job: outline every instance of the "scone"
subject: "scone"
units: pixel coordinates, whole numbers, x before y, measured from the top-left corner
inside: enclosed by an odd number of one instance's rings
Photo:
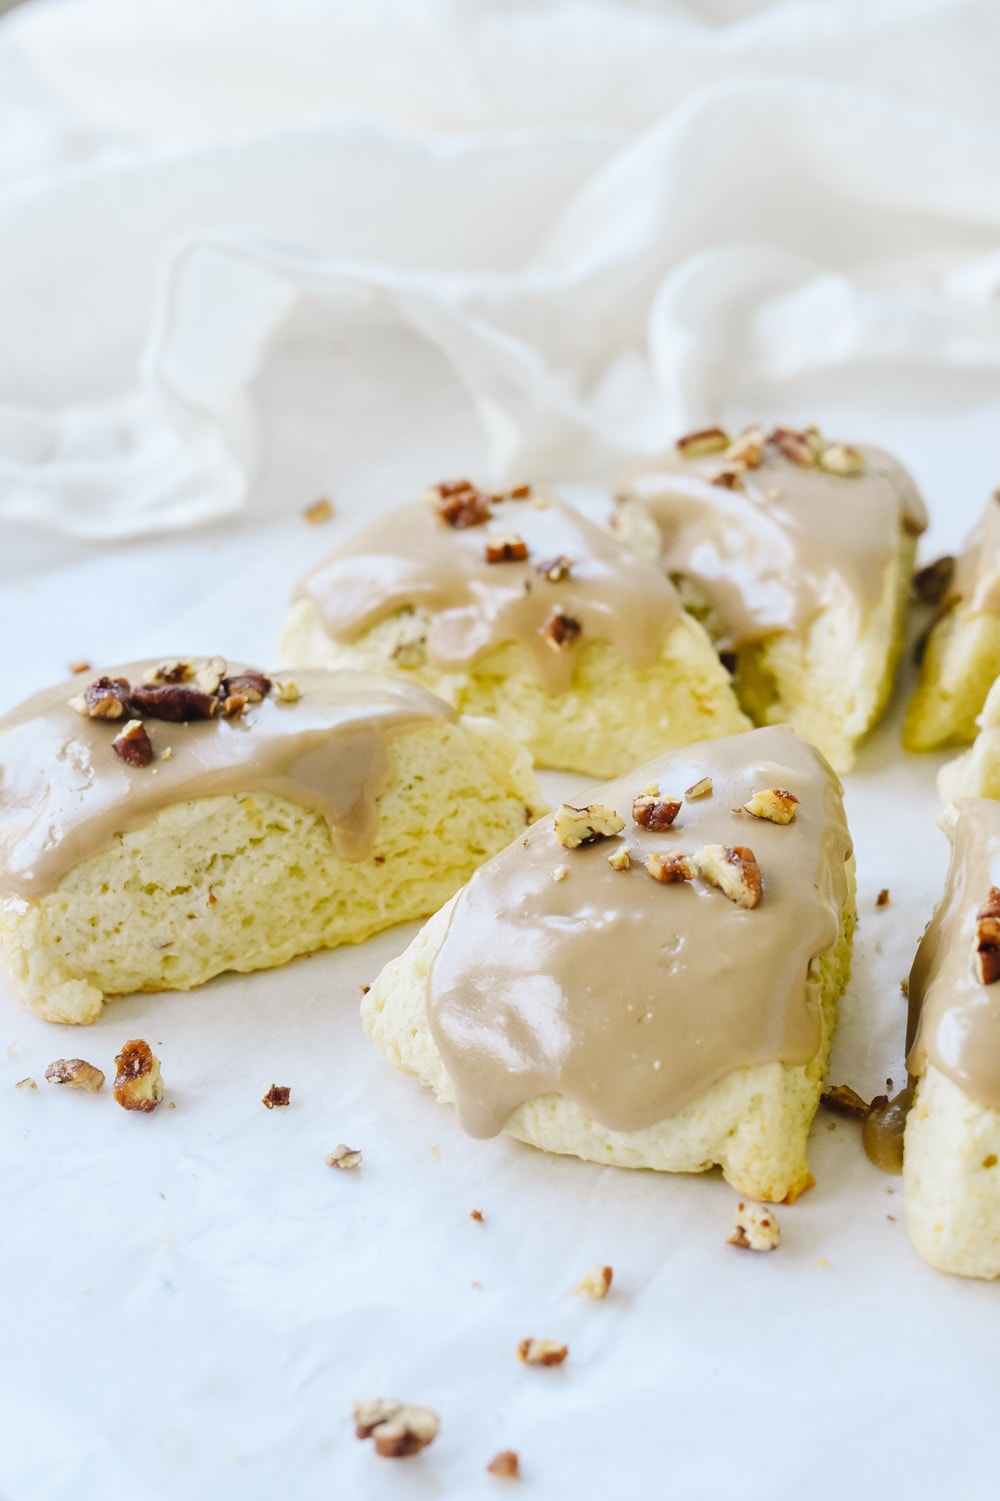
[[[506,1133],[540,1148],[617,1166],[698,1173],[717,1164],[739,1192],[772,1202],[794,1197],[811,1183],[805,1147],[825,1071],[838,1000],[848,979],[855,912],[852,850],[838,782],[821,755],[786,728],[772,727],[672,752],[617,780],[590,789],[540,822],[487,864],[378,977],[362,1004],[363,1024],[396,1067],[415,1074],[457,1110],[463,1129],[480,1138]]]
[[[1000,677],[989,690],[978,721],[978,733],[971,747],[942,767],[938,775],[938,789],[945,805],[966,798],[1000,798]]]
[[[904,747],[913,751],[931,751],[947,745],[967,744],[976,737],[977,718],[994,681],[1000,674],[1000,490],[992,496],[981,520],[958,561],[938,619],[928,639],[921,664],[920,682],[909,706],[903,734]]]
[[[282,653],[286,663],[390,671],[434,691],[464,713],[488,715],[521,741],[540,765],[598,776],[613,775],[672,746],[747,729],[727,676],[703,629],[682,611],[675,591],[657,568],[632,556],[600,527],[554,497],[533,494],[527,485],[509,495],[489,497],[461,481],[437,486],[427,498],[378,520],[339,548],[300,584],[282,635]]]
[[[676,584],[687,608],[706,626],[720,651],[731,654],[736,692],[742,707],[758,725],[786,722],[822,750],[838,772],[851,770],[859,742],[876,723],[888,699],[901,649],[917,538],[926,525],[926,514],[913,480],[898,462],[879,449],[826,441],[818,430],[748,429],[734,438],[715,427],[685,436],[663,458],[634,464],[617,482],[614,524],[618,536],[641,555],[657,559]]]
[[[953,825],[953,852],[944,893],[919,947],[909,981],[910,1017],[907,1064],[916,1088],[904,1135],[904,1184],[908,1230],[918,1253],[939,1270],[984,1278],[1000,1277],[1000,802],[971,799],[959,803]]]
[[[418,687],[365,674],[307,671],[282,682],[214,658],[204,663],[131,664],[45,691],[0,720],[0,970],[24,1004],[50,1021],[92,1023],[106,998],[139,990],[188,989],[226,970],[246,971],[274,966],[314,949],[358,942],[394,923],[427,915],[448,898],[483,860],[508,843],[543,806],[527,753],[494,724],[465,719]]]

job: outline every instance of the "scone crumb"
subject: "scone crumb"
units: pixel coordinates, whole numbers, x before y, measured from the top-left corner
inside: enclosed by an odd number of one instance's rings
[[[37,1090],[37,1084],[33,1077],[26,1077],[16,1082],[14,1087],[18,1090],[24,1091]]]
[[[770,1251],[776,1249],[780,1240],[780,1229],[777,1219],[772,1210],[757,1204],[740,1202],[736,1211],[734,1232],[729,1238],[728,1243],[737,1247],[754,1251]]]
[[[676,448],[681,457],[691,459],[723,451],[729,447],[730,440],[726,432],[718,426],[693,431],[677,439]]]
[[[45,1077],[49,1082],[74,1088],[80,1088],[93,1093],[97,1092],[104,1086],[105,1074],[98,1068],[81,1058],[56,1060],[45,1069]]]
[[[632,801],[632,818],[636,824],[653,832],[661,832],[672,826],[682,806],[681,802],[671,799],[661,799],[656,795],[644,793]]]
[[[553,609],[538,631],[553,650],[561,650],[572,646],[582,634],[582,626],[577,620],[558,609]]]
[[[573,1289],[575,1295],[588,1297],[597,1300],[604,1299],[611,1287],[613,1278],[613,1270],[611,1266],[604,1266],[596,1265],[588,1270]]]
[[[986,902],[981,906],[976,915],[974,966],[977,977],[982,984],[991,985],[1000,979],[1000,889],[994,886],[990,889]]]
[[[74,659],[67,664],[68,670],[72,675],[79,675],[91,671],[91,663],[85,659]]]
[[[278,703],[287,704],[298,702],[301,696],[299,687],[295,679],[286,679],[282,680],[275,680],[274,685],[275,698]]]
[[[332,519],[335,510],[329,498],[319,498],[303,508],[302,515],[307,524],[312,525],[324,524]]]
[[[147,1042],[141,1039],[126,1041],[115,1060],[117,1072],[113,1087],[113,1098],[122,1108],[131,1111],[150,1112],[156,1109],[163,1097],[164,1090],[159,1061],[152,1052]]]
[[[519,1457],[516,1451],[508,1450],[498,1452],[486,1467],[488,1473],[504,1478],[519,1479],[520,1475]]]
[[[709,883],[718,887],[734,903],[748,909],[756,908],[761,901],[762,883],[760,868],[752,851],[743,846],[727,847],[720,845],[710,845],[702,848],[695,857],[699,872]]]
[[[168,746],[161,751],[161,760],[168,761],[173,758],[173,752],[172,747]]]
[[[138,719],[131,719],[112,741],[112,748],[121,760],[132,767],[143,768],[149,766],[154,758],[153,748],[147,731],[142,721]]]
[[[523,1339],[518,1346],[518,1358],[523,1362],[530,1365],[549,1366],[561,1365],[566,1359],[569,1353],[567,1345],[551,1340],[532,1338]]]
[[[627,871],[630,869],[631,861],[630,851],[626,846],[622,845],[607,856],[609,866],[616,871]]]
[[[376,1452],[383,1457],[397,1458],[411,1456],[429,1445],[436,1437],[440,1428],[440,1419],[432,1410],[391,1399],[374,1399],[355,1402],[353,1409],[356,1436],[360,1439],[372,1438]]]
[[[290,1105],[290,1086],[277,1086],[274,1082],[262,1098],[262,1102],[268,1110],[278,1107],[284,1107]]]
[[[690,855],[682,853],[665,854],[661,853],[653,853],[646,858],[646,869],[650,876],[664,884],[670,884],[694,880],[699,872],[695,861]]]
[[[890,893],[888,888],[884,888],[880,890],[875,903],[876,908],[883,908],[889,905],[890,901]]]
[[[554,829],[556,840],[564,848],[571,849],[619,834],[625,828],[625,820],[616,811],[601,804],[586,805],[583,809],[563,802],[555,814]]]
[[[560,864],[552,869],[551,874],[551,879],[555,882],[560,882],[566,879],[569,875],[569,867],[564,864]]]
[[[770,788],[756,791],[742,808],[754,817],[781,825],[791,824],[795,817],[795,809],[800,800],[792,793],[783,788]]]
[[[525,561],[528,556],[528,547],[524,539],[514,532],[496,534],[488,538],[485,545],[485,556],[488,564]]]
[[[712,794],[713,788],[713,781],[711,777],[705,776],[687,788],[684,794],[686,800],[691,801],[703,798]]]
[[[346,1170],[354,1169],[361,1165],[363,1158],[361,1151],[341,1143],[336,1146],[334,1150],[326,1155],[324,1160],[327,1166],[335,1169]],[[288,1103],[287,1099],[282,1103]]]

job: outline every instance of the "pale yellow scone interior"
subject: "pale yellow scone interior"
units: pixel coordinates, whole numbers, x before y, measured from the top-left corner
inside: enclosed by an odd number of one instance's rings
[[[794,780],[804,795],[822,803],[826,778],[827,809],[812,807],[811,816],[838,826],[828,845],[829,865],[810,888],[808,902],[822,886],[827,907],[824,926],[829,942],[803,964],[791,986],[801,1013],[803,988],[808,985],[816,1004],[816,1027],[803,1046],[814,1049],[802,1062],[760,1061],[727,1069],[671,1114],[634,1129],[612,1129],[565,1089],[550,1089],[516,1103],[501,1125],[506,1134],[537,1148],[614,1166],[699,1174],[717,1165],[738,1192],[764,1201],[792,1200],[811,1184],[806,1146],[828,1060],[838,1001],[848,981],[855,910],[853,859],[829,769],[814,775],[810,761],[816,754],[784,729],[751,732],[738,762],[752,769],[750,780],[776,775],[780,760],[786,783]],[[777,870],[783,838],[788,852],[798,831],[742,817],[740,839],[756,848],[763,876],[763,899],[755,912],[738,909],[722,892],[698,881],[662,886],[642,866],[635,826],[587,851],[587,875],[575,863],[582,851],[552,849],[550,879],[554,903],[583,901],[589,911],[590,879],[599,879],[614,905],[615,921],[606,923],[605,963],[635,970],[635,1007],[622,1038],[612,1029],[600,1033],[594,1069],[623,1046],[636,1046],[653,1088],[669,1066],[670,1030],[654,1039],[634,1029],[646,1000],[643,936],[661,962],[653,972],[660,990],[647,1001],[651,1007],[671,1005],[669,970],[662,960],[662,945],[679,931],[688,946],[713,941],[721,952],[741,942],[770,900],[776,907],[803,874]],[[428,1013],[431,978],[453,925],[469,920],[471,885],[429,921],[404,953],[385,967],[361,1003],[363,1024],[393,1065],[429,1086],[442,1104],[456,1104],[456,1086],[434,1037]],[[705,818],[709,802],[684,803],[676,828],[664,836],[642,835],[644,845],[691,850],[722,816],[723,828],[736,821],[728,808],[734,781],[708,747],[695,747],[670,780],[671,788],[698,769],[715,778],[713,817]],[[602,968],[584,954],[573,994],[582,1001],[579,985],[601,987]],[[756,949],[746,960],[740,984],[769,986]],[[729,1031],[741,1032],[739,1010],[718,1016],[723,1059],[729,1046]],[[632,848],[630,871],[608,870],[607,856],[616,843]],[[638,785],[659,771],[661,790],[666,791],[663,759],[631,777]],[[617,806],[620,782],[584,795]],[[517,845],[486,866],[487,879],[504,864],[516,867]],[[717,995],[698,984],[698,1004],[711,1014]],[[506,1030],[515,1072],[518,1052],[516,1019]],[[551,838],[551,818],[531,830],[534,839]],[[770,914],[776,933],[787,917],[777,909]],[[648,898],[661,915],[658,926],[643,905]],[[623,957],[618,951],[624,937],[637,946]],[[506,930],[497,926],[493,944],[503,946]],[[638,906],[637,929],[629,911],[634,897]],[[786,763],[790,744],[798,780]],[[479,917],[489,913],[489,903],[479,899]],[[566,1025],[571,1031],[574,1002],[570,999]],[[758,735],[781,739],[754,746]],[[754,748],[763,753],[760,772],[755,765]],[[518,1097],[515,1090],[500,1107],[500,1113]],[[574,883],[588,882],[574,898]],[[558,972],[561,958],[545,972]],[[715,744],[730,749],[733,740]]]
[[[788,723],[823,752],[838,773],[852,770],[860,743],[879,719],[888,701],[902,648],[918,536],[927,521],[911,476],[893,459],[878,449],[827,442],[818,431],[750,429],[732,439],[718,428],[684,438],[664,459],[635,464],[617,483],[616,534],[643,556],[658,558],[675,583],[687,608],[706,626],[718,646],[734,657],[734,687],[741,705],[756,724]]]
[[[903,745],[911,751],[924,752],[972,742],[976,738],[978,717],[994,682],[1000,674],[1000,498],[994,494],[958,562],[942,612],[927,641],[917,689],[909,705],[903,733]]]
[[[909,980],[908,1066],[915,1092],[906,1122],[903,1164],[907,1226],[915,1248],[932,1265],[942,1271],[982,1278],[1000,1277],[1000,801],[966,797],[950,808],[947,824],[952,842],[952,855],[944,892],[920,943]]]
[[[632,557],[597,526],[553,498],[542,509],[532,501],[493,503],[490,521],[458,530],[436,518],[432,499],[391,514],[355,538],[304,581],[286,619],[279,646],[285,663],[390,672],[434,692],[464,714],[490,717],[527,747],[537,765],[609,777],[668,748],[750,728],[703,626],[680,610],[675,593],[654,567]],[[525,558],[482,567],[480,554],[501,523],[525,533]],[[560,606],[579,631],[558,642],[547,625]],[[552,581],[537,571],[548,560],[565,562],[567,576]],[[405,557],[406,579],[392,591],[379,581],[400,572],[394,548]],[[424,603],[429,582],[436,587],[435,604]],[[476,591],[474,605],[461,591],[468,582]],[[515,601],[501,591],[517,589]],[[434,650],[447,633],[444,651]]]
[[[944,803],[949,804],[961,798],[1000,798],[1000,678],[990,688],[978,720],[978,733],[970,748],[942,767],[938,775],[938,789]]]
[[[392,924],[424,916],[446,901],[479,864],[515,837],[544,806],[527,753],[494,723],[435,712],[428,702],[371,747],[386,758],[372,801],[363,848],[344,852],[314,797],[289,795],[253,785],[253,768],[215,781],[221,795],[184,797],[139,814],[139,826],[111,835],[35,898],[8,890],[0,902],[0,968],[13,993],[27,1006],[51,1022],[93,1023],[106,1000],[129,992],[192,988],[225,971],[249,971],[283,964],[299,954],[363,940]],[[159,751],[172,743],[174,755],[151,766],[124,769],[133,782],[173,768],[195,726],[150,724]],[[302,674],[302,709],[321,674]],[[4,739],[0,722],[0,767],[4,760]],[[335,751],[329,768],[336,777],[339,767]],[[294,714],[293,705],[272,712]]]

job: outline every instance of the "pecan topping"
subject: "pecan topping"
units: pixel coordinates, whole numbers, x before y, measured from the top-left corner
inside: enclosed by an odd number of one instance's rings
[[[684,796],[687,801],[696,800],[711,795],[713,788],[713,779],[707,776],[700,779],[687,789],[685,791]]]
[[[475,492],[475,488],[470,480],[466,478],[461,478],[453,481],[443,481],[434,486],[433,489],[440,499],[444,500],[470,492]]]
[[[710,476],[710,483],[716,486],[730,490],[743,490],[743,483],[740,470],[733,466],[725,466]]]
[[[681,807],[681,802],[674,800],[660,800],[657,794],[644,794],[633,800],[632,809],[632,818],[636,824],[654,832],[660,832],[670,827],[674,822]]]
[[[564,581],[570,574],[571,562],[563,554],[536,564],[536,572],[552,583]]]
[[[45,1077],[49,1082],[74,1088],[84,1089],[89,1092],[98,1092],[104,1085],[105,1075],[99,1068],[81,1059],[59,1059],[50,1064],[45,1071]]]
[[[572,646],[579,638],[582,633],[582,627],[577,620],[556,608],[551,611],[543,625],[539,628],[539,632],[553,649],[558,650]]]
[[[470,1213],[470,1218],[477,1223],[485,1223],[485,1218],[482,1212],[478,1209],[473,1209]]]
[[[488,564],[525,561],[528,556],[528,545],[517,533],[509,532],[496,534],[486,539],[485,557]]]
[[[268,1110],[278,1107],[284,1107],[290,1105],[290,1087],[273,1084],[262,1098],[262,1102]]]
[[[243,713],[249,704],[247,699],[241,692],[229,695],[220,701],[220,707],[223,717],[230,718],[237,717]]]
[[[452,486],[440,484],[437,488],[440,497],[436,506],[437,516],[445,523],[455,529],[465,529],[486,523],[490,519],[491,513],[488,497],[465,482],[457,482]]]
[[[104,676],[89,684],[82,694],[76,696],[69,701],[71,707],[84,717],[115,720],[125,717],[130,708],[130,686],[125,678],[112,679]]]
[[[795,819],[795,809],[800,801],[795,795],[785,789],[773,788],[756,791],[743,806],[744,810],[757,818],[782,825],[790,824]]]
[[[812,467],[815,461],[814,450],[807,433],[779,427],[771,432],[767,441],[777,448],[783,455],[794,463],[803,467]]]
[[[113,1087],[114,1100],[123,1108],[130,1111],[149,1112],[154,1110],[163,1098],[163,1085],[159,1062],[145,1040],[135,1039],[126,1042],[115,1060],[117,1072]]]
[[[752,851],[745,847],[725,847],[721,845],[709,845],[700,850],[695,858],[700,873],[709,883],[718,887],[734,903],[748,909],[756,908],[761,900],[762,886],[760,869]]]
[[[646,868],[650,876],[664,884],[672,884],[695,879],[698,873],[698,867],[692,856],[682,853],[665,854],[655,853],[648,856],[646,860]]]
[[[507,1450],[498,1452],[486,1467],[488,1473],[505,1478],[520,1479],[519,1457],[516,1451]]]
[[[581,1296],[586,1296],[596,1300],[601,1300],[605,1298],[611,1286],[613,1278],[613,1270],[611,1266],[602,1266],[598,1265],[589,1269],[580,1280],[573,1290],[574,1294]]]
[[[764,444],[766,440],[763,429],[757,426],[752,426],[743,430],[730,444],[725,453],[725,460],[732,465],[750,469],[759,467],[762,461]]]
[[[146,684],[138,685],[133,692],[133,707],[150,717],[172,722],[208,719],[214,716],[220,703],[215,696],[203,692],[191,683],[170,683],[164,685]]]
[[[360,1439],[372,1438],[376,1452],[383,1457],[398,1458],[413,1455],[429,1445],[439,1433],[440,1420],[432,1410],[403,1403],[397,1400],[375,1399],[355,1402],[353,1410],[356,1436]]]
[[[557,842],[568,850],[619,834],[625,828],[625,820],[614,810],[600,804],[589,805],[582,808],[563,803],[555,813],[554,830]]]
[[[129,721],[112,741],[112,750],[128,765],[142,768],[150,765],[154,755],[152,744],[142,721],[137,718]]]
[[[225,677],[222,681],[222,689],[225,695],[240,694],[251,704],[258,704],[271,693],[272,681],[261,672],[254,669],[248,669],[240,673]]]
[[[855,1119],[866,1119],[871,1107],[853,1088],[847,1085],[834,1085],[820,1095],[820,1103],[833,1113]]]
[[[143,676],[143,681],[148,684],[160,686],[185,683],[191,681],[193,674],[193,663],[189,660],[165,661],[156,667],[147,670]]]
[[[823,445],[818,454],[818,464],[824,471],[840,476],[854,476],[864,472],[865,463],[864,455],[860,450],[842,443],[836,442]]]
[[[302,516],[309,525],[317,525],[325,523],[332,519],[335,510],[330,500],[326,498],[320,498],[303,508]]]
[[[345,1143],[340,1143],[333,1151],[326,1155],[325,1162],[329,1167],[342,1170],[350,1170],[358,1167],[362,1162],[362,1153],[358,1150],[349,1148]]]
[[[554,1366],[562,1364],[569,1354],[567,1345],[551,1340],[527,1338],[520,1342],[517,1353],[520,1360],[529,1365]]]
[[[676,440],[676,449],[682,458],[691,459],[723,451],[729,446],[730,440],[724,430],[717,426],[695,431]]]
[[[607,858],[609,866],[616,871],[628,871],[631,864],[631,857],[630,852],[626,846],[622,845],[609,854]]]
[[[216,656],[203,663],[194,673],[194,684],[201,692],[211,695],[217,694],[226,672],[227,664],[224,658]]]
[[[773,1211],[758,1204],[740,1202],[736,1211],[734,1232],[729,1238],[728,1243],[737,1247],[754,1251],[770,1251],[776,1249],[780,1240],[780,1227]]]
[[[990,985],[1000,979],[1000,889],[991,886],[987,900],[976,914],[974,969],[978,979],[983,985]]]

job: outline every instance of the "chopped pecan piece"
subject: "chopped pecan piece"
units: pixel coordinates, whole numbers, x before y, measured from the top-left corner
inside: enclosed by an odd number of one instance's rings
[[[485,1223],[485,1218],[481,1210],[477,1209],[473,1209],[470,1213],[470,1218],[477,1223]]]
[[[759,467],[762,461],[764,445],[766,440],[764,430],[758,426],[752,426],[743,430],[730,444],[725,453],[725,459],[729,464],[750,469]]]
[[[820,1103],[833,1113],[856,1119],[866,1119],[871,1107],[853,1088],[847,1085],[834,1085],[820,1095]]]
[[[888,888],[883,888],[879,893],[876,899],[876,908],[883,908],[890,904],[890,893]]]
[[[240,673],[224,677],[221,684],[223,693],[227,695],[241,694],[249,704],[258,704],[272,692],[272,681],[263,673],[254,669],[248,669]]]
[[[818,461],[820,468],[829,473],[844,477],[860,475],[864,470],[865,464],[864,454],[860,450],[844,443],[836,442],[826,444],[819,450]]]
[[[485,546],[485,556],[487,563],[494,564],[525,561],[528,556],[528,545],[517,533],[499,533],[487,538]]]
[[[616,835],[624,829],[625,821],[615,810],[600,804],[589,805],[581,808],[563,802],[555,814],[554,831],[557,842],[565,848],[570,849]]]
[[[112,742],[112,749],[126,764],[140,768],[150,766],[154,755],[152,744],[143,722],[138,719],[129,720]]]
[[[434,486],[433,490],[441,500],[475,491],[475,487],[469,479],[464,478],[451,481],[443,481]]]
[[[740,1202],[736,1211],[734,1232],[729,1238],[728,1243],[737,1247],[754,1251],[770,1251],[776,1249],[780,1240],[780,1226],[772,1210],[759,1204]]]
[[[672,826],[682,806],[679,801],[668,799],[661,800],[657,795],[644,794],[634,799],[632,806],[632,818],[636,824],[654,832],[660,832]]]
[[[741,471],[733,466],[725,466],[710,476],[710,483],[716,486],[730,490],[743,490]]]
[[[504,1478],[519,1479],[520,1475],[519,1457],[516,1451],[508,1450],[498,1452],[486,1467],[488,1473]]]
[[[99,1068],[81,1059],[59,1059],[50,1064],[45,1071],[45,1077],[49,1082],[74,1088],[84,1089],[89,1092],[98,1092],[104,1085],[105,1075]]]
[[[194,682],[196,687],[204,693],[212,695],[217,693],[225,675],[227,667],[226,659],[216,656],[201,664],[194,672]]]
[[[241,692],[229,695],[220,701],[220,711],[224,718],[234,718],[242,714],[248,706],[248,699]]]
[[[562,555],[558,555],[536,565],[536,571],[549,581],[554,583],[563,581],[570,575],[571,563],[569,559]]]
[[[126,716],[130,707],[130,684],[123,678],[112,679],[104,676],[89,684],[82,694],[76,696],[69,701],[72,708],[83,717],[99,719],[117,720]]]
[[[745,847],[725,847],[721,845],[710,845],[705,847],[694,857],[702,877],[720,889],[734,903],[748,909],[756,908],[761,901],[762,885],[760,869],[752,851]]]
[[[772,788],[756,791],[743,806],[744,810],[757,818],[781,825],[791,824],[795,817],[795,809],[799,802],[797,797],[786,789]]]
[[[114,1100],[123,1108],[130,1111],[149,1112],[154,1110],[162,1100],[164,1091],[159,1062],[145,1040],[135,1039],[126,1042],[115,1060],[117,1072],[113,1087]]]
[[[212,718],[216,714],[220,701],[213,695],[206,694],[192,684],[177,683],[163,685],[145,684],[137,686],[133,692],[133,707],[150,717],[172,722],[179,722]]]
[[[913,590],[920,601],[931,607],[938,607],[947,596],[955,572],[956,562],[954,556],[943,556],[914,573]]]
[[[268,1110],[278,1107],[284,1107],[290,1105],[290,1087],[273,1084],[262,1098],[262,1102]]]
[[[646,869],[653,878],[664,884],[671,884],[694,880],[698,873],[698,868],[694,859],[689,855],[682,853],[669,854],[655,853],[649,855],[646,860]]]
[[[467,484],[464,489],[447,488],[446,493],[441,493],[442,487],[438,487],[440,498],[436,506],[436,512],[440,520],[455,529],[466,529],[486,523],[490,519],[491,511],[488,496]]]
[[[530,485],[525,483],[514,487],[509,492],[510,498],[516,500],[522,500],[530,498],[532,493],[532,489]]]
[[[579,638],[582,633],[582,627],[577,620],[557,608],[552,610],[543,625],[539,628],[539,632],[553,649],[558,650],[572,646]]]
[[[597,1265],[588,1270],[573,1289],[575,1295],[586,1296],[596,1300],[601,1300],[605,1298],[611,1286],[613,1278],[613,1270],[611,1266],[603,1266]]]
[[[343,1170],[349,1170],[357,1168],[363,1161],[361,1150],[352,1149],[342,1142],[334,1150],[326,1155],[325,1160],[326,1165],[332,1168]]]
[[[411,1456],[429,1445],[438,1434],[440,1427],[439,1417],[431,1410],[390,1399],[375,1399],[356,1402],[353,1409],[356,1436],[360,1439],[372,1438],[376,1452],[381,1456],[395,1458]]]
[[[631,857],[630,852],[626,846],[622,845],[616,849],[607,857],[609,866],[616,871],[628,871],[631,864]]]
[[[814,448],[807,433],[786,428],[778,427],[773,430],[767,440],[792,462],[803,467],[812,467],[815,462]]]
[[[974,967],[978,980],[985,985],[990,985],[1000,979],[1000,889],[991,886],[987,900],[976,914]]]
[[[707,776],[700,779],[685,790],[684,796],[687,801],[696,800],[711,795],[713,790],[713,779]]]
[[[517,1353],[520,1360],[529,1365],[554,1366],[562,1364],[569,1354],[567,1345],[556,1341],[532,1338],[526,1338],[520,1342]]]
[[[302,516],[309,525],[317,525],[325,523],[332,519],[335,510],[329,498],[319,498],[302,509]]]
[[[723,429],[716,426],[695,431],[679,438],[676,442],[676,449],[682,458],[691,459],[723,451],[729,446],[730,439]]]
[[[182,684],[191,681],[193,674],[193,663],[189,660],[166,661],[151,669],[146,670],[143,675],[143,681],[148,684],[158,686]]]
[[[67,664],[69,672],[73,675],[79,675],[91,671],[91,663],[85,659],[74,659]]]

